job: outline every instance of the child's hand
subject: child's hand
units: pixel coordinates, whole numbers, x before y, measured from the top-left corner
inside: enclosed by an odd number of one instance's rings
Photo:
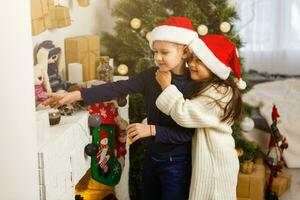
[[[133,123],[135,124],[130,124],[127,128],[127,130],[128,136],[132,143],[138,140],[139,139],[146,137],[153,136],[151,133],[150,125],[143,124],[139,123]]]
[[[171,72],[169,71],[164,72],[157,70],[156,73],[156,79],[157,81],[160,85],[162,89],[163,90],[169,86],[170,84],[171,86],[171,81],[172,77],[171,76]]]
[[[60,106],[67,104],[73,103],[73,102],[81,100],[81,95],[80,91],[73,91],[75,92],[63,93],[46,93],[44,94],[48,97],[50,97],[45,101],[42,103],[46,106],[51,105],[49,106],[57,108]]]

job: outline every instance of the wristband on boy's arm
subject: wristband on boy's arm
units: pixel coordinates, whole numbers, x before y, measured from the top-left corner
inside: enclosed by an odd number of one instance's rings
[[[156,134],[156,130],[155,125],[149,125],[150,133],[151,136],[155,136]]]

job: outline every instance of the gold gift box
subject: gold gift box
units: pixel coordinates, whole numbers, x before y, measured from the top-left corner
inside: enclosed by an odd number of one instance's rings
[[[79,6],[84,7],[86,7],[90,5],[90,0],[77,0],[77,1],[79,5]]]
[[[65,39],[65,46],[66,66],[70,63],[81,63],[83,66],[83,80],[85,81],[97,79],[97,65],[100,54],[100,40],[99,36],[95,35],[86,35],[82,36],[79,36]],[[66,71],[68,71],[68,67],[67,67],[66,67]]]
[[[272,187],[272,191],[276,193],[277,196],[280,196],[290,188],[291,184],[291,175],[285,172],[279,172],[275,178],[273,180]],[[266,172],[267,182],[269,181],[270,171],[270,169],[267,169]]]
[[[60,28],[65,27],[71,25],[70,14],[69,9],[68,7],[60,6],[54,6],[54,7],[50,9],[49,13],[51,21],[50,22],[47,27],[49,29]]]
[[[32,35],[38,35],[38,34],[43,32],[47,29],[46,25],[49,20],[50,20],[49,13],[49,6],[53,5],[53,0],[31,0],[31,12],[32,30]]]
[[[87,172],[75,187],[75,194],[78,195],[82,195],[80,196],[84,198],[84,200],[97,200],[101,199],[109,194],[114,193],[114,192],[113,188],[102,184],[96,181],[91,178],[91,173],[89,169]]]
[[[240,172],[238,176],[237,195],[238,198],[241,199],[260,200],[264,200],[264,196],[266,179],[265,169],[264,165],[256,164],[255,169],[252,174],[245,174]]]
[[[32,35],[38,35],[38,34],[43,32],[48,29],[60,28],[65,27],[71,25],[70,15],[69,10],[69,8],[61,6],[54,6],[54,0],[31,0],[31,7],[32,29]]]

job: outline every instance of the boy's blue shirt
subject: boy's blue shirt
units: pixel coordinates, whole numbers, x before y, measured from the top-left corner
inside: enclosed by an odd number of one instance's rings
[[[80,90],[85,105],[90,105],[99,102],[108,101],[112,99],[134,93],[140,93],[144,96],[146,107],[146,111],[148,124],[156,125],[156,136],[146,138],[146,151],[151,154],[161,157],[168,157],[174,155],[190,154],[191,150],[191,142],[194,131],[193,129],[184,128],[180,126],[170,117],[161,112],[155,105],[156,100],[162,91],[160,86],[155,79],[155,73],[158,68],[156,67],[151,67],[138,74],[131,77],[127,80],[122,80],[115,82],[103,84],[87,89]],[[182,92],[184,96],[191,94],[194,88],[195,84],[190,78],[190,74],[188,69],[185,69],[185,73],[182,75],[176,75],[172,74],[172,84],[176,85],[178,89]]]

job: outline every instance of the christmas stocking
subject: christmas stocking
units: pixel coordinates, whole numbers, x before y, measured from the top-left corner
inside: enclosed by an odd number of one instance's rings
[[[99,147],[99,150],[96,156],[92,156],[91,161],[91,166],[92,178],[97,181],[103,184],[110,186],[115,186],[119,182],[121,175],[121,167],[114,153],[114,129],[115,129],[114,125],[102,125],[92,129],[93,139],[93,143]]]

